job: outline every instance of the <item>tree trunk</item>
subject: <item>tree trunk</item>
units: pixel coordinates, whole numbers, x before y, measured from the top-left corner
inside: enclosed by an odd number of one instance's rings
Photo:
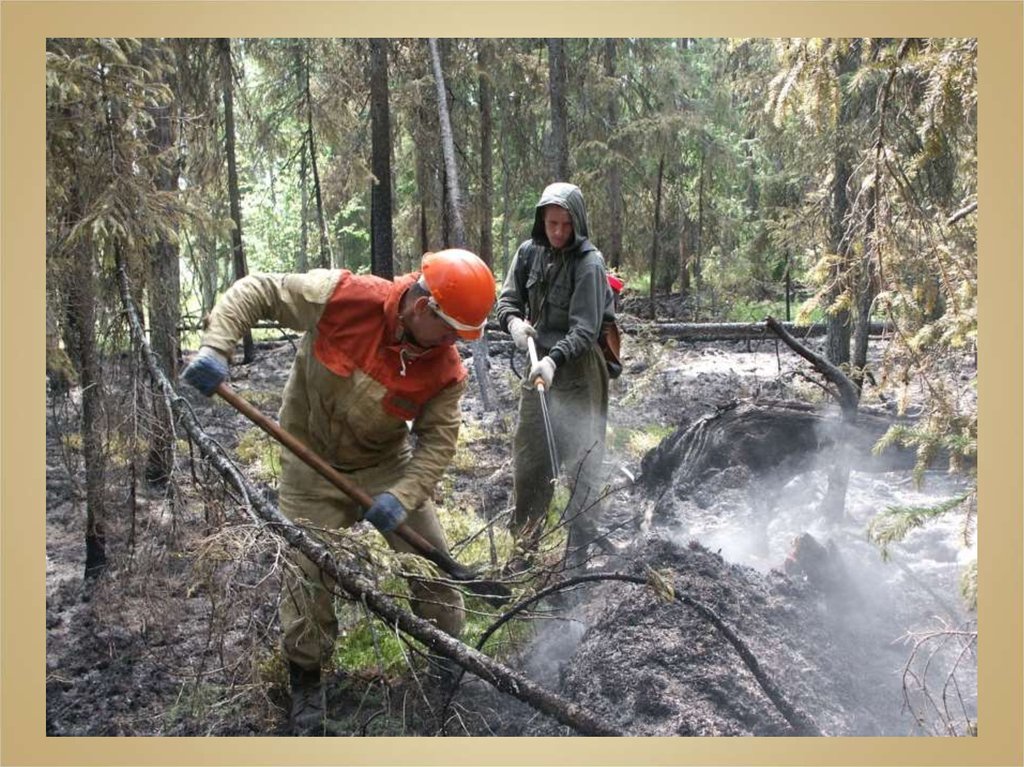
[[[451,219],[453,238],[450,245],[464,249],[466,240],[460,205],[458,173],[446,96],[444,78],[436,39],[430,37],[428,44],[433,68],[437,94],[441,140],[448,194],[446,207]],[[487,375],[487,346],[486,337],[482,334],[480,339],[472,342],[474,369],[481,394],[481,400],[485,410],[492,410],[494,406],[490,398]]]
[[[570,181],[567,105],[567,72],[565,54],[565,40],[561,38],[551,38],[547,40],[549,55],[549,88],[551,108],[551,154],[550,171],[552,175],[551,181]]]
[[[309,270],[308,254],[309,234],[308,220],[309,216],[308,173],[308,162],[307,143],[303,137],[300,153],[299,184],[300,190],[300,246],[296,261],[298,270],[301,274]],[[299,89],[299,99],[300,111],[306,95],[306,75],[304,50],[302,41],[297,41],[294,52],[295,60],[295,76]]]
[[[685,208],[685,203],[680,203],[680,217],[678,246],[679,250],[678,265],[680,280],[680,296],[684,297],[689,294],[691,287],[692,251],[688,241],[691,237],[692,224]]]
[[[306,136],[308,144],[310,163],[313,175],[314,193],[314,198],[316,202],[319,238],[319,261],[318,266],[322,268],[332,268],[332,259],[329,236],[324,212],[322,190],[318,166],[313,118],[313,103],[310,84],[310,58],[308,48],[309,42],[304,42],[305,59],[304,74],[304,82],[306,118]]]
[[[417,98],[415,113],[414,142],[416,189],[418,216],[419,247],[421,254],[431,251],[429,227],[431,204],[431,190],[433,186],[433,176],[430,158],[430,149],[433,144],[430,138],[434,133],[431,122],[431,112],[426,108],[426,98]],[[423,77],[427,72],[417,72],[417,77]]]
[[[501,155],[502,159],[502,186],[503,208],[501,228],[502,254],[502,262],[503,272],[507,272],[510,265],[511,254],[510,231],[511,207],[512,203],[511,196],[511,173],[508,147],[503,144]]]
[[[663,151],[659,158],[656,182],[656,190],[654,216],[650,262],[650,315],[653,320],[656,314],[656,309],[654,298],[656,293],[658,254],[662,191],[662,186],[665,156]]]
[[[785,257],[786,255],[784,282],[785,280],[785,318],[788,323],[791,319],[792,279],[791,272],[792,263],[790,250],[787,247]]]
[[[618,110],[619,89],[615,80],[616,52],[616,38],[605,38],[605,76],[608,81],[607,107],[609,160],[607,177],[609,204],[609,231],[607,256],[610,269],[614,270],[620,268],[622,253],[622,234],[623,202],[621,184],[621,169],[617,158],[618,148],[617,132],[618,128]]]
[[[387,41],[381,38],[370,38],[370,79],[372,158],[372,171],[374,176],[371,192],[371,270],[374,275],[390,280],[394,278],[390,145],[390,130]]]
[[[851,228],[848,224],[849,211],[848,186],[852,171],[851,149],[846,135],[847,127],[853,118],[854,107],[851,98],[845,94],[842,85],[843,78],[855,71],[859,64],[859,41],[852,40],[848,52],[837,52],[836,75],[840,101],[835,129],[835,141],[830,229],[831,250],[837,260],[833,273],[833,285],[827,296],[830,307],[848,290],[853,258]],[[826,357],[834,366],[848,365],[850,361],[851,313],[847,308],[827,312],[828,332],[826,342]],[[821,507],[825,516],[836,521],[844,515],[846,494],[849,482],[850,465],[841,452],[830,465],[828,486]]]
[[[225,147],[228,169],[228,191],[230,203],[231,215],[234,225],[232,232],[232,245],[234,276],[236,280],[246,276],[248,272],[243,249],[242,234],[242,223],[235,151],[235,133],[233,103],[233,83],[230,40],[226,38],[218,38],[218,48],[220,53],[221,75],[225,125]],[[254,347],[251,332],[247,330],[243,336],[243,362],[250,363],[254,358]]]
[[[105,490],[106,458],[102,434],[102,376],[95,331],[97,299],[91,247],[87,244],[78,244],[71,255],[70,271],[67,287],[68,302],[67,315],[72,358],[76,366],[81,390],[81,423],[82,449],[86,479],[86,522],[85,541],[86,547],[85,578],[91,578],[100,574],[107,564]]]
[[[446,245],[462,248],[466,246],[466,237],[461,208],[460,189],[455,151],[447,100],[447,93],[436,39],[428,39],[436,86],[442,152],[444,160],[446,206],[451,224],[451,239]]]
[[[847,137],[847,126],[853,115],[851,100],[840,87],[839,96],[840,102],[835,129],[829,222],[830,240],[830,252],[837,258],[832,273],[832,285],[827,294],[828,303],[831,307],[849,287],[848,282],[852,258],[852,237],[848,227],[849,207],[848,186],[852,170],[851,152]],[[827,344],[827,358],[835,365],[849,364],[850,359],[851,313],[847,308],[836,311],[829,311],[827,317],[829,328]],[[852,42],[848,53],[837,52],[836,71],[837,85],[857,68],[859,48],[856,42]]]
[[[478,51],[478,72],[480,113],[480,243],[478,256],[491,268],[493,264],[493,239],[492,235],[493,217],[492,203],[493,171],[492,116],[492,87],[491,82],[493,62],[492,40],[482,38],[477,41]]]
[[[161,369],[172,380],[177,380],[181,352],[179,331],[181,302],[178,247],[160,232],[148,265],[150,270],[148,281],[150,332],[151,345],[161,364]],[[150,134],[150,152],[158,158],[159,168],[155,180],[156,189],[167,194],[176,193],[178,186],[178,157],[171,155],[175,145],[176,118],[171,105],[149,108],[154,121]],[[156,485],[167,484],[173,470],[174,454],[172,414],[164,408],[161,401],[154,397],[154,413],[152,437],[145,475],[147,480]]]
[[[881,257],[880,248],[881,235],[880,222],[883,216],[880,209],[885,199],[882,191],[885,175],[886,117],[890,96],[900,61],[908,49],[908,40],[903,40],[899,47],[885,83],[876,100],[877,129],[874,151],[873,182],[869,188],[864,253],[861,263],[861,277],[857,300],[857,318],[854,328],[852,370],[851,376],[858,389],[862,388],[867,360],[868,336],[867,328],[874,303],[879,291]]]
[[[706,156],[702,149],[698,177],[698,211],[693,264],[693,273],[694,281],[698,294],[702,286],[702,266],[704,226],[704,196]]]

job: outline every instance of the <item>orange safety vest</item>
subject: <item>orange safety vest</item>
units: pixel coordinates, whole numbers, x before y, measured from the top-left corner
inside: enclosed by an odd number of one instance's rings
[[[412,345],[395,340],[400,299],[419,276],[418,272],[399,277],[393,282],[372,275],[356,275],[347,270],[343,270],[318,322],[314,353],[318,361],[338,376],[347,377],[358,368],[387,389],[381,403],[386,412],[403,420],[416,419],[425,404],[445,388],[466,378],[468,374],[455,346],[437,347],[424,351]]]

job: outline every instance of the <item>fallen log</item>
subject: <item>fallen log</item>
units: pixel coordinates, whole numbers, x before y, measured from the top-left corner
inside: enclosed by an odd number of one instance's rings
[[[509,668],[439,630],[435,625],[404,610],[392,599],[381,594],[375,585],[353,562],[341,558],[349,555],[333,551],[285,517],[237,468],[220,445],[205,433],[192,409],[159,368],[156,357],[147,341],[138,312],[131,298],[123,264],[118,262],[118,275],[121,297],[132,334],[142,350],[150,373],[176,418],[198,447],[201,453],[246,500],[248,510],[255,520],[299,550],[331,577],[354,599],[364,604],[387,623],[423,643],[437,653],[453,660],[503,692],[517,698],[584,735],[621,736],[625,733],[577,704],[564,699]]]
[[[695,342],[753,340],[772,339],[772,333],[764,322],[742,323],[689,323],[659,322],[634,325],[624,323],[623,330],[627,333],[635,333],[640,327],[648,329],[660,338],[672,338],[680,341]],[[790,322],[781,322],[781,326],[795,337],[801,339],[823,337],[826,333],[826,326],[821,323],[802,325]],[[892,323],[871,322],[869,326],[869,335],[882,336],[893,332]]]

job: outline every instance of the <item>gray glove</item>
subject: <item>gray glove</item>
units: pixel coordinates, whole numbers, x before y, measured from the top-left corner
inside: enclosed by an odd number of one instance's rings
[[[508,330],[517,348],[522,351],[527,351],[528,337],[537,338],[537,330],[528,322],[518,317],[511,317],[508,323]]]
[[[538,361],[536,365],[532,366],[527,378],[531,386],[535,385],[536,379],[540,377],[546,389],[550,389],[556,369],[556,364],[550,356],[546,356]]]
[[[182,379],[208,397],[212,395],[220,384],[228,379],[229,372],[227,359],[220,351],[208,346],[202,346],[199,351],[182,373]]]

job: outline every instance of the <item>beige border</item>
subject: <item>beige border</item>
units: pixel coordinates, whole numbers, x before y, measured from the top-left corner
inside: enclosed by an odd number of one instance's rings
[[[264,764],[775,764],[1022,765],[1021,487],[1022,189],[1022,5],[1018,2],[533,2],[19,2],[2,3],[2,240],[0,326],[3,376],[0,381],[2,484],[2,694],[0,762],[5,765]],[[569,33],[578,36],[977,36],[980,41],[980,174],[981,479],[980,580],[981,588],[980,737],[976,739],[619,739],[354,739],[349,740],[45,738],[43,345],[44,311],[44,129],[43,54],[44,37],[97,35],[254,36],[538,36]]]

